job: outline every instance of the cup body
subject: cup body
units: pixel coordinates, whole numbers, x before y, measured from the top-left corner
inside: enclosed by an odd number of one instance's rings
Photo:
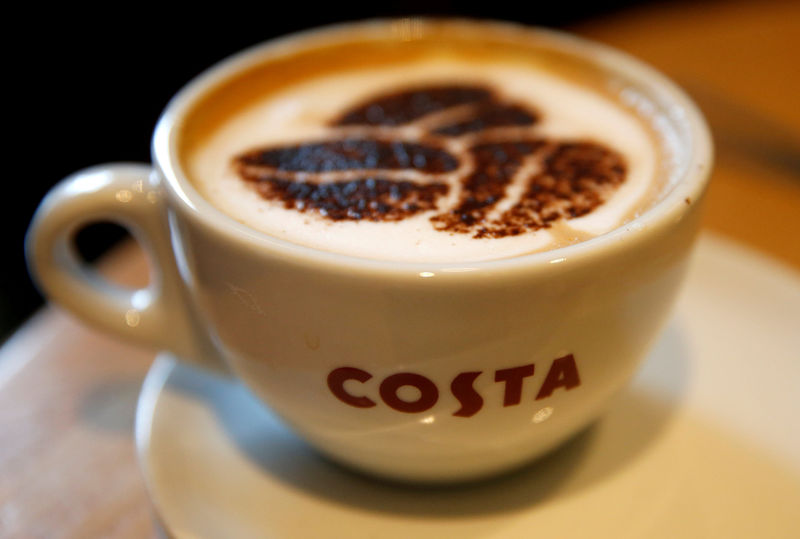
[[[315,446],[348,465],[400,479],[445,480],[483,475],[509,468],[547,451],[599,415],[612,395],[623,387],[649,349],[664,322],[683,275],[697,223],[695,215],[688,215],[672,228],[593,255],[549,259],[533,267],[503,266],[463,271],[435,267],[386,270],[289,256],[227,237],[175,209],[173,214],[193,281],[191,293],[221,356],[250,389]]]
[[[445,264],[391,263],[324,252],[279,240],[245,227],[217,210],[196,192],[182,170],[178,153],[181,122],[211,88],[292,41],[255,48],[222,64],[194,81],[171,102],[154,135],[154,169],[147,182],[160,201],[163,234],[170,246],[159,261],[162,272],[179,276],[161,285],[176,288],[181,309],[161,318],[187,328],[182,338],[201,344],[194,348],[162,346],[183,354],[217,358],[307,441],[332,458],[364,471],[400,480],[447,481],[475,478],[505,470],[543,454],[592,421],[627,382],[659,334],[680,285],[699,224],[699,213],[710,165],[710,144],[704,122],[690,101],[667,80],[634,60],[596,45],[543,31],[510,27],[514,32],[554,40],[580,54],[594,55],[647,92],[679,135],[683,155],[672,190],[641,217],[610,233],[572,246],[503,260]],[[314,34],[312,39],[340,39],[347,27]],[[475,28],[482,24],[493,32],[502,31],[502,24],[454,22]]]

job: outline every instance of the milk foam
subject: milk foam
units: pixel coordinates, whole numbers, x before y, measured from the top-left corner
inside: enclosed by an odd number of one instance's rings
[[[478,63],[449,58],[419,61],[404,67],[350,71],[315,78],[271,94],[230,118],[187,156],[187,172],[202,195],[229,216],[266,234],[313,248],[373,259],[424,262],[465,262],[504,258],[551,249],[615,230],[647,207],[658,170],[658,153],[652,137],[641,120],[604,95],[542,69],[510,63]],[[430,220],[431,212],[424,212],[396,222],[381,222],[326,219],[318,214],[285,208],[279,201],[266,200],[238,176],[231,163],[233,157],[254,148],[324,140],[335,135],[337,128],[330,126],[331,120],[360,102],[386,92],[421,84],[452,83],[483,84],[497,90],[503,97],[541,112],[540,122],[525,131],[536,136],[561,141],[589,140],[610,148],[622,156],[626,165],[626,181],[601,205],[585,216],[555,222],[552,227],[503,238],[475,238],[471,235],[436,230]],[[452,207],[460,192],[454,171],[449,194],[439,201],[439,208]],[[503,211],[524,188],[517,180],[506,189],[508,197],[493,211]],[[399,127],[398,131],[413,137],[416,127]]]

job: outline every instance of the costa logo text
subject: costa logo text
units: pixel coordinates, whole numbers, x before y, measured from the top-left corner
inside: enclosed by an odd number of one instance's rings
[[[427,411],[435,405],[439,399],[440,389],[433,381],[421,374],[410,372],[402,372],[389,375],[377,384],[370,381],[374,376],[361,368],[345,366],[332,370],[327,377],[327,385],[334,396],[348,405],[359,408],[370,408],[376,406],[378,398],[386,405],[399,412],[416,413]],[[534,400],[549,398],[558,388],[569,390],[580,385],[580,379],[574,355],[570,354],[553,360]],[[451,414],[460,417],[470,417],[478,413],[484,405],[484,399],[473,386],[475,381],[484,371],[461,372],[453,378],[449,387],[451,393],[460,402],[460,408]],[[494,371],[494,382],[504,384],[503,407],[520,405],[524,381],[535,374],[535,363]],[[415,400],[405,400],[397,394],[404,385],[418,389],[419,395]],[[362,385],[362,391],[354,390],[358,386],[351,383],[345,388],[347,381],[354,381]]]

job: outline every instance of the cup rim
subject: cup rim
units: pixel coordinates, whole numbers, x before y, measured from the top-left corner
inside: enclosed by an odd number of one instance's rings
[[[291,259],[302,264],[323,265],[351,271],[358,268],[406,273],[428,277],[443,273],[458,274],[478,271],[511,270],[581,260],[609,253],[681,220],[688,208],[701,200],[707,186],[713,161],[713,147],[709,128],[700,110],[686,93],[667,77],[646,63],[610,46],[557,30],[509,22],[482,19],[413,17],[377,19],[340,23],[294,33],[255,45],[224,59],[202,72],[188,83],[172,98],[159,118],[152,140],[153,163],[160,172],[170,198],[178,202],[196,221],[225,234],[227,239],[274,251],[286,260]],[[645,89],[660,102],[669,104],[664,113],[684,134],[687,155],[676,180],[664,197],[627,223],[590,239],[558,248],[490,260],[450,262],[426,262],[373,259],[318,249],[275,237],[239,222],[206,200],[191,183],[178,160],[178,137],[182,120],[199,100],[216,86],[250,67],[263,62],[271,55],[278,57],[303,45],[313,48],[314,44],[337,38],[346,41],[353,30],[358,30],[360,38],[370,32],[385,39],[386,30],[405,21],[424,26],[433,24],[457,27],[466,31],[489,30],[499,35],[527,38],[541,37],[566,52],[578,53],[612,73],[621,75]]]

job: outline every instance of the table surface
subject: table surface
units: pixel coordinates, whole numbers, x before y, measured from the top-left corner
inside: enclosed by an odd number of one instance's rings
[[[153,516],[137,466],[133,438],[135,406],[139,388],[155,354],[120,342],[86,327],[58,309],[48,306],[25,324],[0,349],[0,537],[145,537],[155,535]],[[632,9],[570,28],[573,32],[613,45],[651,63],[687,89],[707,115],[715,137],[717,158],[705,214],[704,228],[740,241],[800,271],[800,107],[796,97],[800,84],[800,67],[794,53],[800,46],[800,2],[761,1],[656,4]],[[119,282],[141,286],[146,279],[146,261],[136,246],[127,243],[103,260],[102,272]]]

